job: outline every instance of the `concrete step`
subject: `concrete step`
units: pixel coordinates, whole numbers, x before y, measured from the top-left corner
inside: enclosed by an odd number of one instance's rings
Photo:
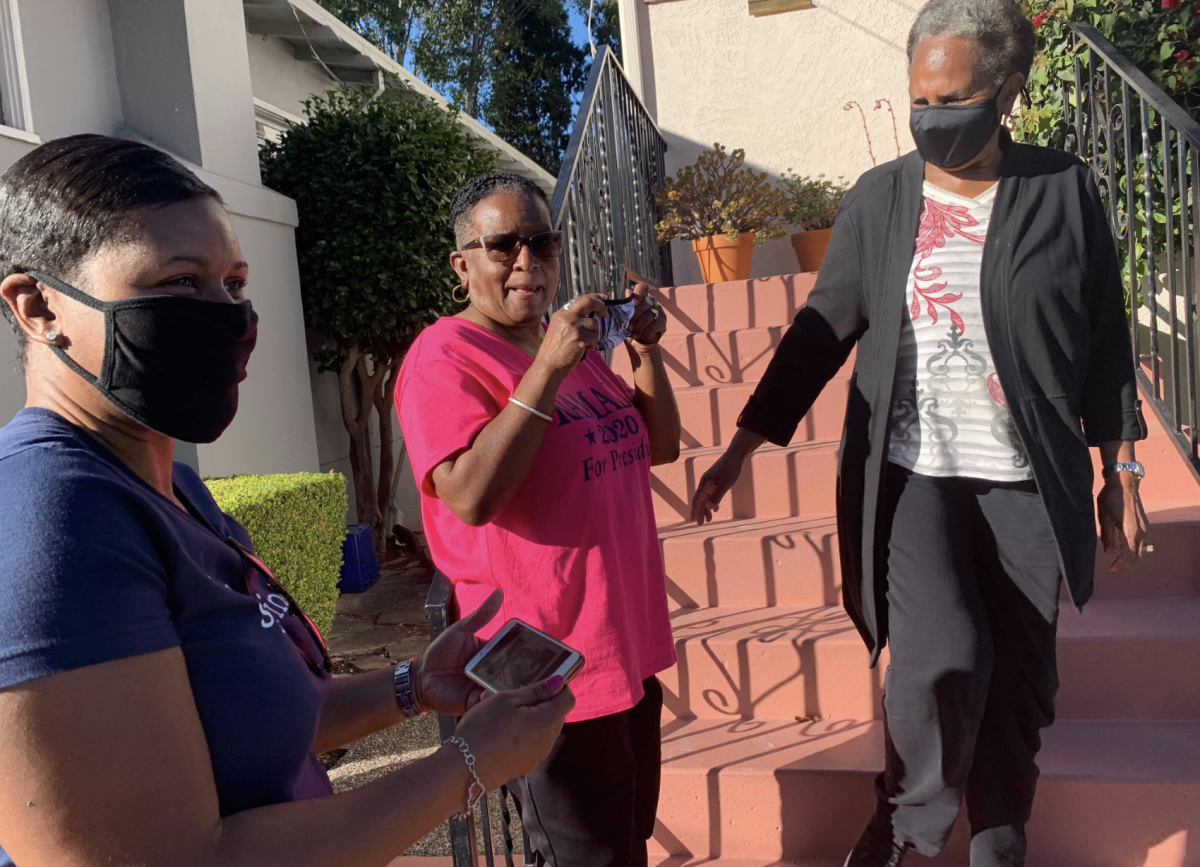
[[[835,512],[837,442],[822,441],[781,447],[765,446],[757,450],[747,462],[738,481],[726,496],[718,513],[721,518],[779,517],[807,515],[829,515]],[[660,524],[685,520],[690,516],[691,500],[700,477],[714,464],[724,451],[722,446],[708,448],[686,449],[675,463],[653,467],[651,483],[656,518]]]
[[[671,385],[675,388],[704,385],[757,382],[765,371],[787,326],[781,325],[698,333],[669,329],[660,342]],[[612,356],[612,370],[631,381],[631,370],[627,351],[615,351]]]
[[[816,274],[797,274],[743,281],[670,287],[653,292],[670,318],[671,330],[702,332],[723,329],[738,329],[789,324],[806,301],[816,279]]]
[[[658,675],[664,686],[666,708],[674,717],[727,718],[791,718],[795,716],[872,719],[879,715],[885,663],[870,670],[867,651],[849,618],[840,607],[826,606],[803,608],[783,606],[763,609],[727,608],[677,610],[671,615],[678,660],[677,666]]]
[[[788,717],[782,720],[718,721],[704,719],[668,723],[663,730],[663,782],[655,844],[678,856],[758,859],[803,858],[844,859],[874,808],[873,779],[883,765],[882,723],[839,720],[799,723]],[[1200,722],[1062,721],[1046,732],[1039,762],[1042,772],[1029,835],[1029,867],[1178,867],[1198,864],[1195,840],[1188,840],[1200,823]],[[962,817],[945,853],[931,863],[966,867],[968,834]],[[928,863],[914,856],[912,864]]]
[[[658,528],[670,597],[675,605],[682,608],[746,607],[759,608],[778,606],[812,607],[841,605],[841,578],[835,517],[830,516],[720,520],[701,527],[685,521]]]
[[[874,670],[868,668],[868,654],[846,613],[837,606],[803,607],[779,606],[772,608],[728,608],[680,609],[673,613],[672,622],[679,663],[660,677],[668,693],[667,708],[676,717],[723,718],[791,718],[795,716],[864,719],[879,718],[886,656]],[[1200,599],[1095,600],[1082,614],[1067,605],[1061,610],[1058,634],[1059,690],[1056,707],[1060,719],[1200,720]]]
[[[671,598],[676,606],[688,608],[841,605],[841,577],[834,516],[720,519],[703,527],[677,520],[658,528]],[[1150,512],[1148,539],[1156,551],[1120,572],[1109,572],[1111,558],[1098,543],[1094,600],[1185,597],[1200,597],[1200,507],[1186,506]]]
[[[675,394],[682,422],[682,447],[687,448],[727,446],[736,432],[738,418],[756,387],[755,382],[720,386],[698,386],[676,389]],[[849,389],[850,376],[841,375],[832,380],[821,393],[807,415],[801,421],[791,442],[798,443],[826,440],[840,441],[843,427]]]

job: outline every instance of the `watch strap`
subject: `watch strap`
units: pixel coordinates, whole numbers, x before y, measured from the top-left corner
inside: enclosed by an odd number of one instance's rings
[[[416,703],[411,676],[411,668],[415,658],[399,663],[394,672],[394,678],[395,698],[398,706],[406,718],[413,718],[422,714]]]
[[[1145,472],[1143,465],[1140,462],[1135,461],[1131,462],[1119,462],[1108,465],[1104,467],[1103,474],[1106,478],[1111,475],[1118,472],[1130,472],[1140,479],[1144,478]]]

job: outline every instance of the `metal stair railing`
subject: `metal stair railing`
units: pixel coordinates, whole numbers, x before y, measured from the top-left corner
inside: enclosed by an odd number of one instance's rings
[[[1075,40],[1074,78],[1063,83],[1063,105],[1066,123],[1065,147],[1088,163],[1097,180],[1124,263],[1123,275],[1129,300],[1130,337],[1141,393],[1193,470],[1200,468],[1200,396],[1197,389],[1197,294],[1200,289],[1200,124],[1093,28],[1073,22]]]
[[[673,282],[669,247],[658,246],[653,225],[663,216],[652,194],[665,181],[665,140],[626,77],[611,48],[602,45],[593,61],[551,202],[552,222],[565,236],[559,288],[553,310],[581,294],[599,293],[613,297],[623,288],[627,269],[635,272],[659,287]]]

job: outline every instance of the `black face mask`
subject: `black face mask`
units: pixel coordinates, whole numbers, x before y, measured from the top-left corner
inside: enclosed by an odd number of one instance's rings
[[[980,153],[1001,123],[996,100],[992,98],[981,102],[964,105],[932,105],[911,108],[910,129],[919,152],[926,161],[940,168],[946,169],[964,165]]]
[[[51,346],[55,354],[123,413],[144,426],[169,437],[195,443],[208,443],[217,439],[233,420],[238,406],[238,385],[245,377],[246,364],[257,339],[257,317],[249,302],[225,303],[165,295],[102,302],[57,279],[35,270],[28,275],[78,302],[102,312],[105,318],[105,347],[99,377],[87,372],[59,346]]]

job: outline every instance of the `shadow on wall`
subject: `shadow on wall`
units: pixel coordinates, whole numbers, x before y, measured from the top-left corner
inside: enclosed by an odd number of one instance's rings
[[[906,122],[905,106],[894,110],[887,99],[867,101],[865,109],[857,100],[847,103],[838,121],[862,126],[862,167],[859,174],[878,164],[886,162],[900,155],[899,123]],[[750,277],[756,278],[795,274],[800,268],[789,237],[779,239],[768,240],[756,247]],[[702,143],[662,130],[667,146],[667,173],[673,176],[679,169],[692,163],[706,150],[711,149],[713,143]],[[670,242],[675,285],[682,286],[704,283],[691,242],[678,240]],[[746,167],[765,172],[774,184],[780,181],[781,173],[753,162],[752,144],[747,149]],[[814,176],[823,173],[820,166],[799,166],[792,166],[797,172]],[[747,146],[743,143],[733,140],[720,142],[730,149]],[[795,227],[788,227],[789,234],[799,230]],[[857,175],[845,180],[856,181]],[[894,116],[896,126],[890,121]]]

